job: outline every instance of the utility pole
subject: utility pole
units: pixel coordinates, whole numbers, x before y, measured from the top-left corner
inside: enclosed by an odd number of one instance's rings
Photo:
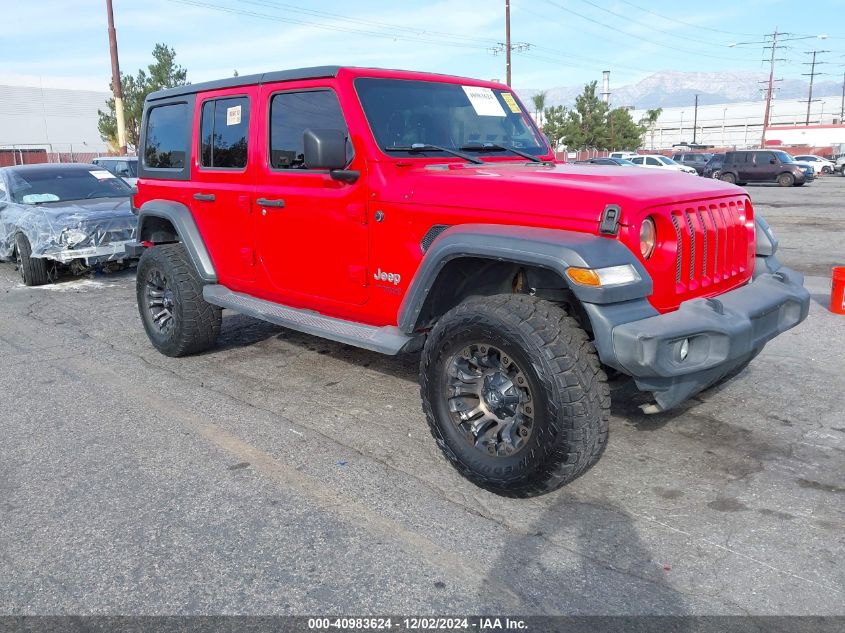
[[[500,42],[499,44],[488,49],[494,56],[504,52],[506,59],[506,84],[510,87],[512,79],[512,69],[511,60],[513,51],[527,51],[531,46],[531,44],[523,42],[512,43],[511,39],[510,16],[510,0],[505,0],[505,42]]]
[[[697,93],[695,96],[694,114],[693,135],[692,143],[696,145],[697,123],[697,118],[698,102],[699,96]]]
[[[772,39],[770,65],[770,71],[768,81],[767,93],[761,140],[761,148],[765,148],[766,131],[769,124],[770,111],[773,88],[775,62],[775,58],[777,47],[777,42],[778,32],[776,28],[772,35]]]
[[[107,13],[108,19],[108,30],[112,72],[112,81],[115,104],[115,111],[119,150],[120,155],[126,155],[127,152],[122,87],[118,59],[117,41],[113,13],[112,0],[106,0]]]
[[[505,44],[506,58],[506,84],[510,87],[512,78],[511,73],[511,55],[512,51],[511,42],[510,19],[510,0],[505,0],[505,30],[506,40]]]
[[[810,65],[811,67],[810,73],[803,73],[803,76],[810,76],[809,85],[809,91],[807,103],[807,108],[805,125],[809,125],[810,119],[813,89],[814,79],[815,75],[823,73],[818,73],[814,70],[817,64],[816,58],[817,54],[829,52],[830,51],[813,51],[809,51],[805,54],[812,54],[812,62],[805,62],[804,65]],[[821,64],[825,62],[817,62]]]
[[[808,39],[827,39],[827,35],[823,34],[815,35],[796,35],[782,32],[778,32],[776,27],[774,32],[765,36],[767,38],[771,38],[770,43],[766,38],[761,42],[742,42],[729,44],[730,47],[765,44],[764,49],[771,48],[770,62],[770,68],[766,98],[766,102],[761,139],[761,147],[765,147],[766,130],[769,124],[771,104],[773,94],[774,70],[776,61],[784,61],[776,59],[776,52],[779,47],[778,40],[779,36],[790,36],[780,41],[787,42]]]

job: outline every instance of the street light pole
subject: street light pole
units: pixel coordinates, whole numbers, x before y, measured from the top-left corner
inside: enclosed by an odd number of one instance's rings
[[[697,93],[695,96],[694,117],[693,132],[693,136],[692,143],[696,145],[697,133],[697,120],[698,100],[699,96]]]
[[[120,155],[126,155],[127,152],[122,87],[118,59],[117,41],[113,13],[112,0],[106,0],[107,13],[108,19],[108,28],[112,73],[112,84],[115,103],[115,111],[119,151]]]

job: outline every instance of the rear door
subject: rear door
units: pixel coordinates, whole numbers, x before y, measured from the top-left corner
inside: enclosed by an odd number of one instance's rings
[[[257,249],[262,273],[283,300],[306,306],[329,303],[360,305],[368,300],[367,268],[369,254],[364,156],[356,156],[351,142],[347,146],[348,168],[362,172],[356,182],[346,182],[334,179],[327,170],[308,169],[304,163],[303,135],[306,129],[339,129],[347,132],[347,125],[332,81],[310,80],[261,86],[261,103],[266,115],[260,134],[261,155],[255,194]]]
[[[235,289],[248,289],[255,276],[256,259],[254,249],[251,199],[255,168],[248,159],[251,143],[250,132],[255,113],[254,105],[257,98],[257,86],[244,86],[225,90],[202,93],[197,96],[193,138],[195,143],[191,179],[194,188],[191,199],[192,211],[215,263],[220,282]]]

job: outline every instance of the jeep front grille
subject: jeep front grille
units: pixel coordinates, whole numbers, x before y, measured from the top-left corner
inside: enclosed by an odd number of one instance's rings
[[[741,199],[716,202],[671,210],[671,217],[675,231],[677,243],[675,266],[676,283],[682,291],[723,283],[746,272],[748,261],[749,235],[745,224],[746,218],[745,204]]]

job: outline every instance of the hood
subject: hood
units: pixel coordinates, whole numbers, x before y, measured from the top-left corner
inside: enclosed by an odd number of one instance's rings
[[[621,206],[623,224],[626,214],[660,204],[742,195],[745,190],[715,179],[695,178],[681,171],[652,169],[626,169],[610,166],[559,164],[491,163],[486,165],[454,164],[449,163],[397,169],[396,178],[386,178],[385,198],[397,203],[455,207],[466,209],[508,211],[522,215],[551,216],[597,221],[608,203]],[[407,178],[399,177],[405,171]]]
[[[67,201],[42,203],[36,206],[45,216],[56,220],[71,216],[75,219],[84,221],[105,219],[126,216],[132,216],[130,201],[128,197],[110,198],[97,198],[89,200]]]

